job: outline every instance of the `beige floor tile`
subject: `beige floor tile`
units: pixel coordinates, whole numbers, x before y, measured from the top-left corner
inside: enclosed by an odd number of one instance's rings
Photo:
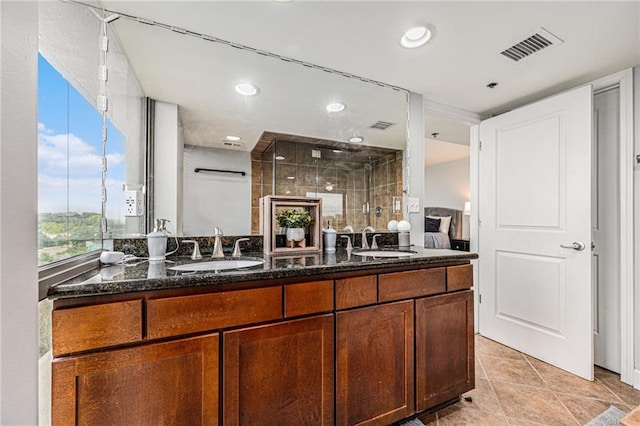
[[[620,403],[618,404],[605,401],[558,393],[557,396],[578,421],[581,425],[585,424],[613,405],[626,413],[629,412],[629,408],[625,405]]]
[[[438,414],[438,426],[461,425],[490,426],[498,426],[502,425],[509,426],[504,416],[489,412],[468,407],[458,403],[439,411]]]
[[[486,376],[482,367],[482,365],[478,357],[476,355],[475,360],[475,377],[478,378],[486,379]]]
[[[640,404],[640,391],[635,389],[631,386],[621,382],[618,375],[614,374],[609,375],[600,375],[597,379],[604,385],[624,401],[628,405],[636,406]]]
[[[511,418],[507,417],[507,420],[510,426],[550,426],[545,424],[519,419]]]
[[[599,399],[616,403],[622,403],[622,400],[607,388],[598,380],[592,381],[586,380],[534,358],[525,355],[525,358],[532,364],[534,368],[552,390],[558,392],[582,396]]]
[[[497,380],[507,382],[540,387],[545,385],[543,381],[536,371],[531,366],[524,357],[517,359],[509,359],[486,356],[479,356],[484,367],[487,377],[490,381]]]
[[[472,401],[470,402],[463,400],[459,403],[463,406],[490,412],[501,415],[505,414],[504,413],[499,401],[488,380],[476,378],[475,385],[476,385],[475,389],[463,395],[466,397],[471,397]]]
[[[496,381],[491,381],[494,389],[507,417],[517,419],[551,425],[576,425],[576,421],[555,395],[546,388],[533,387]]]
[[[500,344],[489,339],[483,337],[479,335],[476,335],[475,342],[475,351],[476,355],[492,356],[497,357],[503,358],[518,359],[523,359],[523,355],[519,352],[506,346]]]

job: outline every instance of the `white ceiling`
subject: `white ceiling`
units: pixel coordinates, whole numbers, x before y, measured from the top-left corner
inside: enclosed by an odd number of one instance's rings
[[[640,2],[578,1],[501,2],[489,1],[322,1],[296,0],[287,3],[268,1],[179,1],[104,1],[105,7],[218,37],[260,49],[401,87],[423,95],[427,99],[485,116],[498,113],[632,66],[640,64]],[[542,26],[564,41],[516,63],[498,53],[525,38]],[[397,41],[404,29],[426,23],[436,26],[436,35],[426,46],[412,50],[401,48]],[[161,65],[175,70],[191,66],[179,61],[166,60]],[[202,96],[202,88],[193,87],[188,96]],[[169,71],[161,85],[174,85]],[[442,130],[440,139],[457,142],[457,136],[448,139]],[[428,116],[427,133],[439,130],[430,125]],[[485,86],[490,82],[500,83],[493,90]],[[144,88],[146,77],[138,74]]]

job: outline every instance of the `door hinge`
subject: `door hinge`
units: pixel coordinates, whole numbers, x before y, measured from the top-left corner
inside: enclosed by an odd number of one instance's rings
[[[478,294],[479,305],[480,304],[482,303],[482,298],[481,294]]]
[[[482,149],[482,141],[479,141],[479,151],[483,150]]]

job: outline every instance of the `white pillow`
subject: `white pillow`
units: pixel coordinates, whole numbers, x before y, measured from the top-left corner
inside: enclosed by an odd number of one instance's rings
[[[428,215],[427,217],[429,218],[436,219],[440,219],[440,223],[439,232],[444,232],[442,233],[448,234],[450,226],[451,220],[451,216],[442,217],[438,216],[432,216]]]

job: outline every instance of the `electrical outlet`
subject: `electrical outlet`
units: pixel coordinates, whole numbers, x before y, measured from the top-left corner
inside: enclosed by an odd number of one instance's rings
[[[419,202],[419,198],[408,197],[408,202],[407,206],[408,210],[408,213],[419,213],[420,211]]]
[[[143,195],[141,191],[129,190],[125,190],[124,204],[125,216],[128,217],[138,217],[144,215],[144,202]]]

